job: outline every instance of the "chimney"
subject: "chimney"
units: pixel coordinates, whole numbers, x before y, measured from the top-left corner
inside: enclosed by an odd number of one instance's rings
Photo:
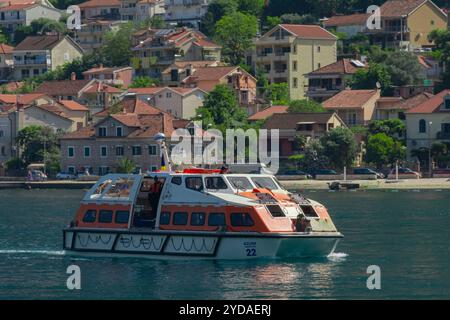
[[[74,81],[76,80],[76,74],[77,73],[73,72],[72,71],[70,79],[71,77],[71,79],[69,80]]]

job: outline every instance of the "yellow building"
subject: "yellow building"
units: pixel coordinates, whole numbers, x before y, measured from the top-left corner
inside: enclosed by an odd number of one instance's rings
[[[405,50],[412,51],[419,48],[433,46],[433,43],[428,40],[428,36],[431,31],[435,29],[447,29],[447,15],[437,6],[431,0],[391,0],[386,2],[380,7],[381,15],[381,28],[366,31],[371,37],[371,43],[390,48],[399,48]]]
[[[291,99],[301,99],[305,97],[305,88],[308,84],[305,74],[329,64],[336,62],[337,48],[337,38],[332,34],[319,26],[309,25],[280,24],[265,34],[254,42],[255,46],[252,56],[252,63],[254,67],[267,73],[270,83],[280,83],[285,82],[289,84],[289,93]]]

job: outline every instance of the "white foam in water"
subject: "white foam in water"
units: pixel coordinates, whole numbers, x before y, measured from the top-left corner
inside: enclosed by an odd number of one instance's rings
[[[64,253],[64,251],[39,250],[0,250],[0,254],[38,254],[57,255],[63,255]]]
[[[345,261],[345,258],[349,255],[345,253],[334,252],[327,256],[328,259],[332,261],[338,262],[343,261]]]

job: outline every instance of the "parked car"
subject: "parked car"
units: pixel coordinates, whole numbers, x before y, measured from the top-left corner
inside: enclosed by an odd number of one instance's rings
[[[65,172],[60,172],[56,175],[56,179],[63,180],[71,180],[76,179],[76,175],[74,174],[69,173]]]
[[[433,169],[433,174],[450,174],[450,168],[439,168],[434,170]]]
[[[31,170],[31,180],[36,181],[43,181],[47,180],[48,177],[47,176],[45,173],[39,170]]]
[[[317,175],[337,175],[337,172],[335,170],[329,169],[314,169],[312,170],[306,171],[315,179]]]
[[[399,175],[408,176],[413,176],[416,178],[420,178],[421,176],[421,174],[412,170],[408,168],[398,168],[398,173]],[[395,179],[396,175],[396,169],[392,169],[388,176],[389,179]]]
[[[309,179],[313,178],[311,177],[313,176],[301,170],[287,170],[280,174],[281,175],[294,175],[305,176]]]
[[[376,175],[378,179],[382,179],[386,176],[383,173],[379,172],[377,172],[369,168],[356,168],[353,170],[353,174],[356,175]]]

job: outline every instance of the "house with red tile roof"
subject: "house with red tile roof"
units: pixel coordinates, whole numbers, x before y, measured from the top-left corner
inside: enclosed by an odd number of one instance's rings
[[[120,15],[121,1],[117,0],[91,0],[78,4],[81,12],[81,17],[83,20],[88,19],[97,19],[120,20]]]
[[[337,93],[345,89],[347,81],[359,70],[367,68],[366,64],[358,60],[346,59],[342,59],[329,65],[324,66],[305,75],[308,81],[306,96],[316,101],[321,102],[331,97]]]
[[[161,72],[161,84],[168,86],[180,86],[182,80],[186,78],[193,73],[196,68],[203,67],[215,67],[220,65],[220,62],[216,61],[208,60],[202,60],[198,61],[176,61]]]
[[[169,138],[175,129],[186,126],[186,121],[180,121],[171,115],[148,105],[138,99],[130,99],[123,102],[122,109],[107,115],[93,125],[89,126],[68,134],[61,138],[61,167],[68,172],[83,172],[88,169],[92,174],[104,175],[109,172],[115,172],[121,159],[126,158],[132,160],[136,167],[136,171],[154,171],[160,168],[161,160],[159,146],[153,138],[156,134],[162,132]]]
[[[375,110],[376,104],[380,96],[380,90],[375,89],[373,90],[355,90],[345,89],[327,100],[323,102],[323,107],[330,111],[336,112],[339,117],[344,121],[347,126],[366,125],[375,118]]]
[[[187,28],[176,28],[174,29],[156,29],[145,33],[148,37],[139,37],[139,42],[133,49],[132,65],[136,75],[141,76],[148,76],[161,79],[163,70],[165,70],[176,61],[198,61],[202,60],[215,61],[220,61],[221,57],[221,47],[208,39],[205,35],[198,31]]]
[[[366,29],[366,22],[370,15],[363,13],[355,13],[357,14],[345,15],[336,15],[329,18],[324,19],[323,24],[325,28],[329,30],[333,29],[339,32],[343,32],[349,37],[355,36],[359,33],[363,33]]]
[[[266,108],[255,113],[248,118],[249,121],[252,121],[265,120],[271,117],[272,115],[280,113],[286,113],[289,107],[290,106],[283,106],[279,105],[281,106],[270,106]]]
[[[182,79],[182,84],[184,87],[193,88],[197,87],[206,92],[212,91],[216,85],[222,84],[227,85],[234,90],[240,104],[244,106],[247,106],[255,104],[256,94],[256,84],[257,80],[250,74],[241,68],[240,67],[226,66],[218,66],[216,67],[201,67],[193,69],[192,74],[183,80]]]
[[[13,64],[13,47],[3,43],[4,44],[0,44],[0,78],[1,80],[5,80],[9,78],[12,72]]]
[[[414,106],[405,112],[406,118],[407,141],[408,157],[411,158],[411,151],[415,149],[428,148],[434,144],[432,143],[443,142],[450,143],[450,89],[446,89]]]
[[[375,109],[375,120],[380,120],[399,119],[405,122],[405,112],[424,102],[433,97],[433,94],[425,92],[423,92],[408,98],[404,98],[400,96],[386,97],[382,97],[377,101]]]
[[[42,75],[48,71],[53,70],[65,63],[73,61],[74,59],[81,58],[84,50],[70,37],[59,34],[54,35],[46,35],[28,36],[13,49],[14,61],[14,79],[19,80],[26,79],[30,77]]]
[[[83,72],[83,77],[86,79],[96,79],[101,81],[104,83],[115,86],[119,86],[125,88],[126,88],[131,84],[132,80],[132,67],[104,67],[102,63],[98,66],[90,69]]]
[[[306,139],[319,138],[332,129],[337,127],[346,126],[344,122],[337,114],[332,112],[328,113],[286,113],[276,113],[270,116],[264,123],[263,128],[268,130],[275,129],[279,129],[279,149],[281,158],[286,158],[294,154],[296,150],[295,141],[296,136],[302,135],[308,138]]]
[[[288,83],[290,99],[305,99],[306,90],[308,83],[305,74],[335,62],[337,58],[337,37],[320,26],[310,25],[280,24],[275,27],[254,41],[255,48],[252,53],[252,55],[247,57],[247,63],[253,66],[254,70],[262,70],[266,73],[270,83]]]
[[[19,26],[29,26],[33,20],[37,20],[39,18],[45,18],[56,21],[59,21],[61,15],[61,11],[48,4],[40,3],[36,1],[28,0],[29,1],[17,2],[3,2],[4,5],[0,6],[0,27],[4,28],[6,33],[13,35]]]

